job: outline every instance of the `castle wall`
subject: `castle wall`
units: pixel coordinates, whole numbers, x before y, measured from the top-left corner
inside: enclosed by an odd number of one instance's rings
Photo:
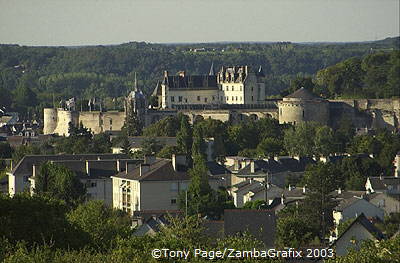
[[[57,126],[58,119],[57,118],[57,109],[49,108],[45,108],[44,111],[44,122],[43,133],[46,134],[53,134]]]
[[[96,134],[107,131],[113,131],[111,130],[117,131],[121,130],[125,120],[125,112],[103,112],[95,111],[89,112],[79,112],[79,123],[82,123],[84,127],[89,129]]]
[[[329,120],[329,103],[325,101],[287,100],[286,102],[285,100],[278,103],[279,113],[279,124],[290,123],[295,124],[303,122],[317,122],[322,124],[327,125]]]
[[[69,123],[71,123],[75,126],[79,124],[79,119],[78,112],[74,112],[65,110],[61,108],[57,109],[57,125],[54,131],[54,133],[59,135],[62,136],[68,136],[69,134]]]

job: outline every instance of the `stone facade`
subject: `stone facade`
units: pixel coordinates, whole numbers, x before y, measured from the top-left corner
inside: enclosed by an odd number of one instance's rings
[[[223,67],[215,76],[210,69],[210,75],[188,75],[183,71],[178,72],[177,75],[172,76],[165,70],[164,77],[160,85],[157,86],[152,94],[158,97],[159,104],[162,109],[169,109],[185,105],[222,104],[259,104],[265,102],[265,85],[260,78],[264,76],[261,66],[257,71],[251,71],[248,66],[240,66],[236,67]]]

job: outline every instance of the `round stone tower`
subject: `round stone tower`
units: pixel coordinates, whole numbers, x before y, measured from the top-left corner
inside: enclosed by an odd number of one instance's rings
[[[303,87],[288,96],[284,97],[282,101],[278,102],[279,116],[279,123],[282,124],[286,123],[297,124],[303,122],[317,122],[322,124],[327,125],[329,121],[329,103],[328,101],[316,96],[312,93]]]
[[[58,119],[57,116],[57,109],[51,108],[44,108],[44,124],[43,133],[46,134],[52,134],[54,133],[57,126]]]

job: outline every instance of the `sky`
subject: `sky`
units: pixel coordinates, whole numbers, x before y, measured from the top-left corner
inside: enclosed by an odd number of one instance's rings
[[[156,43],[219,42],[223,41],[242,42],[254,41],[267,42],[285,41],[298,42],[347,42],[376,40],[400,35],[399,23],[400,0],[0,0],[0,43],[36,46],[56,46],[99,45],[118,44],[135,41],[142,41]]]

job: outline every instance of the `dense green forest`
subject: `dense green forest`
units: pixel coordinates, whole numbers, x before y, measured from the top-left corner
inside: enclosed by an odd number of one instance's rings
[[[87,107],[87,100],[95,95],[103,100],[105,108],[121,108],[121,102],[112,98],[124,96],[133,84],[134,72],[139,75],[139,84],[145,93],[149,96],[165,69],[174,74],[179,70],[186,70],[192,74],[206,74],[213,63],[216,70],[223,65],[249,65],[255,67],[262,65],[266,76],[267,95],[278,95],[298,78],[318,76],[319,86],[328,88],[326,94],[331,96],[339,94],[352,95],[360,87],[356,77],[350,81],[342,81],[336,74],[341,74],[342,66],[335,66],[317,74],[321,70],[353,57],[359,57],[348,63],[356,64],[355,70],[359,70],[361,61],[361,67],[366,73],[364,82],[373,90],[382,83],[382,79],[389,73],[394,76],[390,81],[398,85],[398,80],[394,78],[398,70],[393,65],[398,65],[399,55],[387,55],[387,59],[372,59],[368,62],[361,59],[367,55],[398,50],[400,37],[373,42],[296,44],[288,42],[274,43],[224,43],[192,44],[155,44],[136,42],[112,46],[62,47],[32,47],[13,45],[0,45],[0,105],[24,113],[30,111],[39,115],[43,107],[57,104],[60,100],[76,96],[79,101],[79,106]],[[377,92],[373,91],[366,93],[374,97],[389,97],[395,95],[390,91]],[[341,89],[332,88],[332,83],[346,87]],[[379,63],[386,65],[381,68]]]

